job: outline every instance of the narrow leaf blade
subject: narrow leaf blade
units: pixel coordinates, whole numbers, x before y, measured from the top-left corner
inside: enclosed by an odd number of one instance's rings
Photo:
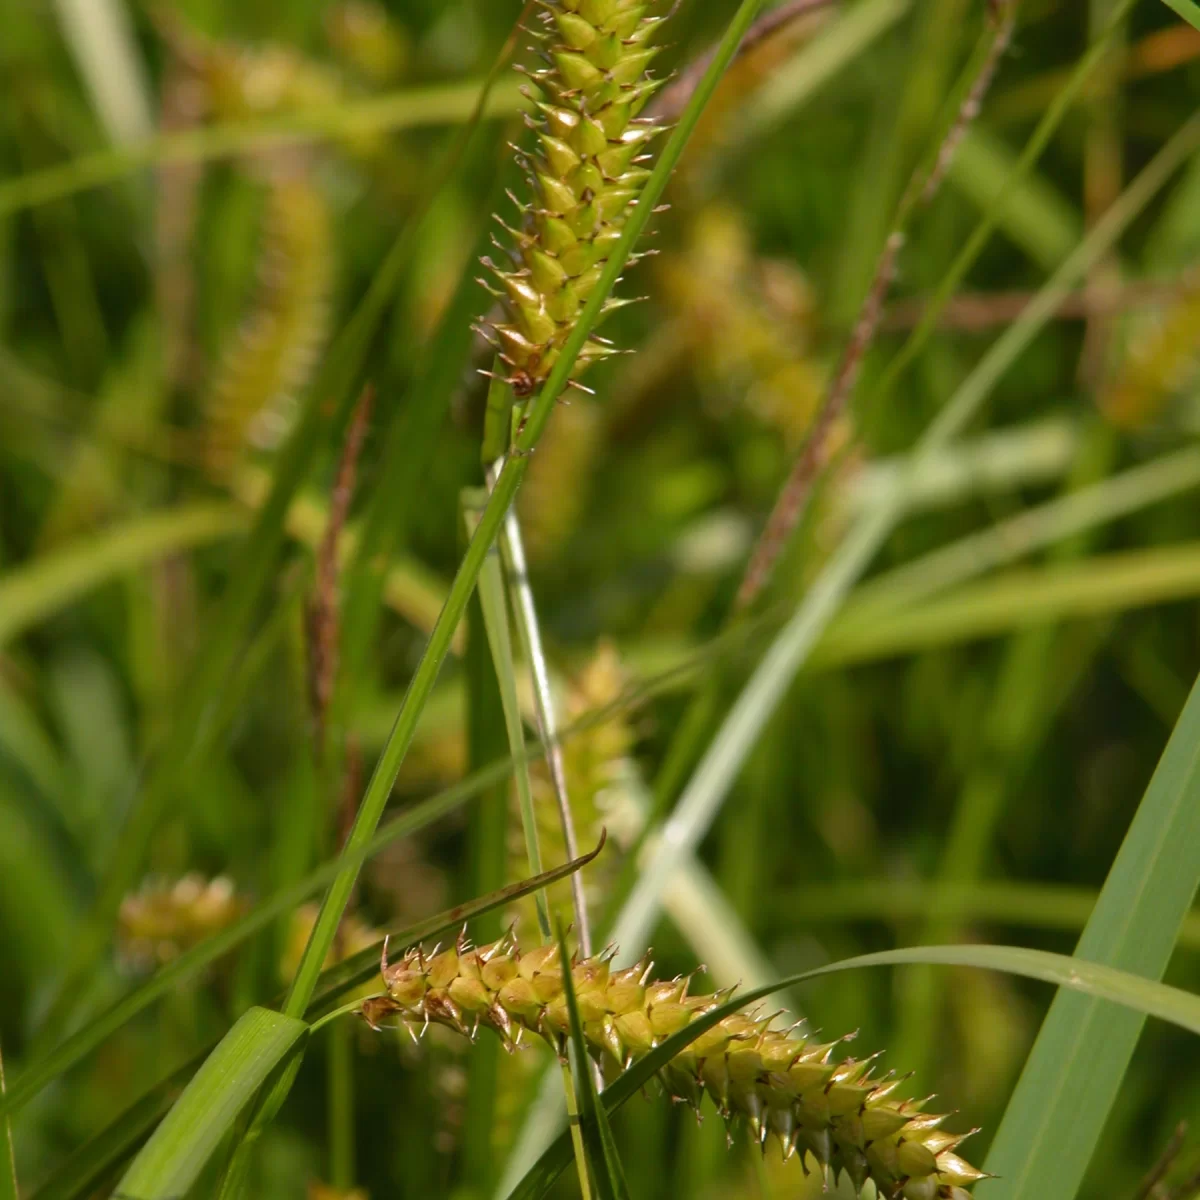
[[[306,1023],[265,1009],[253,1008],[243,1015],[201,1067],[124,1176],[114,1194],[122,1200],[174,1200],[187,1192],[241,1111],[272,1072],[307,1033]]]
[[[1064,992],[1057,995],[1027,1062],[987,1160],[986,1169],[1004,1178],[988,1182],[977,1194],[984,1200],[1013,1196],[1069,1200],[1076,1193],[1097,1144],[1144,1024],[1144,1015]],[[1200,681],[1191,692],[1076,949],[1076,956],[1157,980],[1165,970],[1200,882]]]

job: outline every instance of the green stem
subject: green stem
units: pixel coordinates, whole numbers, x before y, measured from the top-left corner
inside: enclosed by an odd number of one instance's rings
[[[348,1191],[355,1183],[355,1118],[353,1028],[347,1022],[339,1022],[330,1029],[327,1045],[327,1063],[329,1075],[328,1100],[330,1183],[335,1188]]]
[[[493,551],[484,564],[479,583],[479,597],[495,674],[499,687],[507,735],[514,760],[514,775],[530,875],[542,874],[543,868],[528,763],[523,755],[524,731],[516,682],[508,610],[499,560]],[[535,898],[538,926],[544,941],[550,940],[551,932],[547,899],[544,891],[539,891]],[[467,489],[462,499],[464,521],[469,531],[474,531],[479,493]]]
[[[381,993],[364,998],[360,997],[339,1006],[312,1022],[309,1028],[310,1036],[326,1025],[345,1015],[359,1012],[366,1000],[386,998],[386,993]]]
[[[15,1157],[10,1114],[5,1114],[0,1132],[0,1200],[18,1200],[19,1188],[16,1170]],[[2,1049],[0,1052],[0,1097],[4,1096],[6,1089]]]

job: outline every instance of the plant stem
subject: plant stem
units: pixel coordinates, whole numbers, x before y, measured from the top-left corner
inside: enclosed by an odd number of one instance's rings
[[[355,1182],[355,1106],[353,1060],[353,1028],[345,1022],[337,1022],[329,1031],[327,1046],[327,1063],[330,1080],[328,1091],[329,1108],[330,1170],[329,1181],[334,1188],[349,1190]]]
[[[515,622],[532,679],[537,725],[557,802],[567,858],[578,858],[578,843],[570,804],[568,786],[561,746],[558,740],[557,718],[535,600],[530,583],[519,520],[515,510],[510,510],[501,533],[501,548]],[[591,955],[592,943],[585,891],[581,872],[570,877],[577,935],[580,952],[586,957]],[[495,468],[488,471],[489,487],[494,482]]]

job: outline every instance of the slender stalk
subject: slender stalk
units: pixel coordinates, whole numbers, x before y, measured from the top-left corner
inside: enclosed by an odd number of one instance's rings
[[[543,868],[527,760],[518,756],[524,740],[523,728],[516,686],[515,669],[509,632],[509,614],[501,567],[495,556],[490,555],[482,571],[479,583],[479,596],[496,675],[499,684],[507,732],[515,760],[514,773],[530,875],[542,874]],[[585,1200],[590,1196],[587,1159],[579,1119],[578,1101],[569,1064],[560,1063],[567,1112],[575,1150],[575,1157],[581,1193]],[[539,891],[535,897],[538,924],[543,943],[551,942],[552,934],[545,891]],[[468,493],[464,495],[464,519],[470,529],[475,524]]]
[[[5,1113],[3,1120],[3,1126],[0,1130],[0,1200],[19,1200],[19,1188],[16,1167],[11,1121],[11,1114]],[[6,1087],[2,1049],[0,1049],[0,1099],[6,1095]]]
[[[514,509],[509,511],[501,535],[501,547],[516,625],[533,683],[536,722],[556,798],[567,858],[572,859],[578,857],[578,841],[574,825],[561,746],[558,739],[557,718],[535,600],[529,580],[520,522]],[[577,872],[570,878],[578,942],[582,954],[590,956],[592,944],[585,890],[581,874]],[[494,469],[488,472],[489,485],[495,478]]]
[[[967,86],[951,122],[939,142],[932,165],[927,171],[918,166],[900,203],[892,231],[886,239],[874,275],[848,343],[801,452],[784,485],[749,562],[735,601],[735,613],[749,606],[768,583],[782,550],[803,514],[815,482],[830,458],[836,427],[851,398],[864,360],[878,330],[884,303],[895,277],[898,257],[905,240],[905,231],[916,208],[928,205],[936,195],[965,132],[977,116],[1014,30],[1017,0],[1002,0],[1002,10],[965,75]]]
[[[517,690],[510,632],[508,607],[498,557],[493,554],[488,556],[479,579],[479,597],[494,668],[499,687],[509,745],[514,757],[514,776],[529,869],[531,875],[542,874],[543,868],[527,760],[519,756],[524,742],[524,732]],[[544,942],[551,938],[551,926],[545,892],[536,894],[536,908],[539,930]],[[463,494],[463,518],[469,531],[474,531],[476,510],[472,503],[472,494],[469,490]]]
[[[943,310],[990,239],[1004,213],[1005,197],[1000,195],[978,225],[956,258],[928,305],[920,323],[888,367],[877,388],[877,395],[886,396],[902,373],[921,351],[936,328]],[[1136,0],[1119,0],[1104,28],[1075,67],[1067,81],[1044,112],[1020,157],[1006,186],[1006,190],[1025,176],[1040,157],[1060,123],[1073,106],[1089,77],[1107,58],[1109,42],[1119,30],[1126,15],[1131,11]]]
[[[327,1064],[329,1075],[328,1102],[330,1182],[336,1189],[349,1190],[355,1182],[355,1110],[353,1044],[353,1028],[345,1022],[338,1022],[330,1029],[327,1044]]]

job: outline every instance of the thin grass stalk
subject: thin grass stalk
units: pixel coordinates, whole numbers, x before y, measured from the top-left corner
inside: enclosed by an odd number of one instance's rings
[[[498,557],[492,554],[485,563],[478,585],[480,603],[496,676],[499,686],[509,743],[515,759],[514,776],[530,875],[540,875],[543,869],[528,763],[520,754],[524,736],[509,628],[509,614],[503,575]],[[578,1177],[583,1200],[590,1200],[588,1161],[579,1119],[578,1101],[569,1065],[562,1063],[562,1077],[567,1115],[573,1133]],[[546,891],[539,891],[535,896],[537,920],[543,943],[548,943],[552,937]],[[475,522],[471,506],[471,495],[468,491],[463,498],[464,521],[471,533]]]
[[[510,634],[509,612],[498,555],[489,555],[478,580],[479,597],[494,670],[499,687],[510,750],[514,758],[514,778],[529,871],[532,876],[543,873],[542,857],[533,802],[528,763],[520,756],[524,735]],[[545,892],[539,892],[535,897],[538,927],[543,942],[550,941],[552,930]],[[472,492],[463,495],[463,514],[469,533],[474,533],[475,524]]]
[[[568,785],[561,747],[558,740],[557,717],[535,601],[529,576],[519,519],[514,508],[509,511],[502,532],[500,542],[513,614],[532,681],[538,734],[544,748],[545,758],[555,794],[567,858],[577,858],[578,844],[570,803]],[[577,935],[581,951],[586,956],[591,954],[591,931],[584,885],[579,872],[570,879]],[[494,470],[488,470],[489,486],[494,480]]]
[[[1005,195],[1001,194],[981,220],[956,258],[924,310],[921,320],[887,368],[876,389],[876,396],[886,397],[903,372],[925,345],[936,329],[942,313],[997,227],[1005,209]],[[1119,0],[1104,28],[1071,72],[1066,82],[1046,109],[1017,162],[1006,189],[1026,176],[1042,154],[1060,123],[1074,105],[1089,76],[1105,61],[1110,40],[1117,34],[1136,0]],[[1069,293],[1063,293],[1057,301],[1060,305]]]
[[[958,145],[979,113],[1000,62],[1012,39],[1018,0],[1001,0],[1001,9],[964,74],[965,88],[949,125],[938,142],[933,161],[927,170],[920,164],[903,195],[846,348],[803,446],[753,551],[735,599],[735,613],[750,606],[769,581],[782,550],[805,511],[814,483],[828,460],[834,431],[852,396],[865,357],[878,331],[885,301],[895,277],[898,257],[905,241],[905,231],[916,209],[930,204],[939,191]]]
[[[477,591],[469,607],[464,662],[467,689],[466,714],[468,769],[474,771],[508,755],[508,745],[501,702]],[[495,1127],[501,1046],[484,1043],[470,1056],[463,1127],[461,1187],[472,1194],[486,1195],[494,1183],[493,1131]],[[486,893],[502,886],[507,873],[510,779],[506,778],[478,795],[469,808],[466,892],[473,895]],[[502,912],[497,910],[472,925],[477,938],[486,942],[499,936],[502,931]]]
[[[0,1132],[0,1200],[19,1200],[19,1188],[16,1168],[11,1119],[11,1115],[5,1114]],[[6,1096],[6,1085],[2,1047],[0,1047],[0,1100]]]
[[[330,1079],[328,1090],[329,1121],[329,1180],[332,1186],[348,1191],[355,1183],[356,1135],[356,1112],[354,1084],[354,1027],[341,1022],[328,1031],[327,1067]]]
[[[767,653],[701,761],[664,828],[664,838],[626,902],[613,930],[613,939],[633,954],[644,946],[658,913],[660,888],[685,855],[693,851],[715,817],[755,740],[854,584],[885,541],[900,516],[904,485],[899,483],[896,492],[861,518]],[[917,442],[906,474],[915,478],[927,459],[960,433],[985,402],[994,386],[1047,322],[1064,294],[1104,255],[1178,168],[1200,145],[1200,117],[1194,117],[1172,137],[1077,248],[1008,331],[999,338]]]

